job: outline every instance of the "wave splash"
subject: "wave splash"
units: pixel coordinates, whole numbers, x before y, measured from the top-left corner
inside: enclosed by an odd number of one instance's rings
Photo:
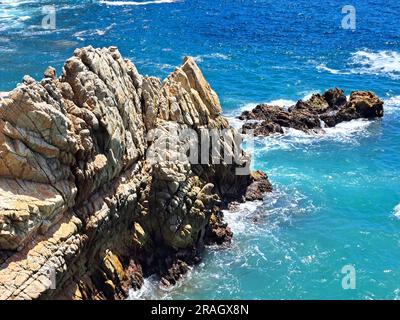
[[[380,51],[376,52],[368,50],[361,50],[352,54],[351,64],[355,66],[353,72],[361,74],[373,74],[378,75],[385,74],[397,79],[400,77],[400,53],[393,51]]]
[[[383,50],[379,51],[373,51],[368,49],[364,49],[352,53],[347,65],[347,69],[342,70],[330,68],[324,63],[316,66],[317,71],[324,71],[336,75],[349,75],[353,74],[387,76],[395,80],[400,79],[400,53],[396,51]]]
[[[159,284],[159,278],[155,275],[145,278],[142,287],[138,290],[130,289],[127,300],[160,300],[158,299],[164,300],[169,299],[169,295],[183,284],[185,280],[190,274],[191,270],[189,270],[188,274],[181,280],[177,282],[177,284],[169,288],[162,288]]]

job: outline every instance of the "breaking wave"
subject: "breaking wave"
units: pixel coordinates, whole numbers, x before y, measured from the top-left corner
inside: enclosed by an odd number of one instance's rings
[[[325,63],[317,65],[316,68],[319,71],[324,71],[336,75],[348,75],[353,74],[370,75],[387,76],[393,79],[400,79],[400,53],[396,51],[380,50],[382,51],[373,51],[368,49],[364,49],[352,53],[345,69],[336,69],[328,67]]]
[[[400,54],[395,51],[378,51],[376,52],[368,50],[361,50],[352,54],[351,63],[349,63],[355,67],[351,70],[353,74],[354,73],[363,74],[388,75],[393,78],[399,78],[400,74]]]

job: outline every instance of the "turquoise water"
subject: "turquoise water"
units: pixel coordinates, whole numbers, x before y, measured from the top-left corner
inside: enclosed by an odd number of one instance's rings
[[[3,1],[0,5],[0,91],[11,90],[24,74],[30,74],[38,79],[49,63],[61,71],[63,61],[71,55],[75,47],[87,45],[100,46],[117,45],[124,56],[133,60],[141,73],[164,77],[187,55],[195,56],[207,78],[220,97],[225,115],[233,117],[256,103],[269,102],[284,104],[334,86],[339,86],[347,92],[357,89],[372,89],[386,101],[386,115],[381,121],[353,121],[328,130],[327,134],[309,136],[292,130],[280,137],[257,139],[254,150],[254,168],[266,170],[276,190],[261,203],[246,204],[239,212],[225,214],[236,236],[230,249],[209,248],[202,264],[191,271],[187,278],[169,292],[154,288],[154,281],[148,278],[142,291],[132,294],[132,298],[203,299],[245,298],[250,299],[400,299],[400,205],[400,28],[398,22],[399,2],[393,1],[352,0],[357,12],[356,31],[341,29],[342,1],[259,1],[188,0],[168,3],[108,5],[99,1],[58,1],[56,8],[57,30],[43,30],[39,25],[43,17],[41,8],[52,1]],[[356,272],[356,290],[342,290],[342,266],[354,265]]]

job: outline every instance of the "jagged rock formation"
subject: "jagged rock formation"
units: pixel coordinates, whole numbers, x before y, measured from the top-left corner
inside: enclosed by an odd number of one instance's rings
[[[48,298],[81,299],[119,299],[125,297],[130,286],[140,288],[144,276],[154,273],[159,274],[164,285],[172,285],[191,264],[198,263],[204,244],[228,242],[233,235],[222,219],[221,208],[231,201],[259,199],[271,186],[262,172],[236,174],[247,167],[250,160],[235,140],[237,133],[221,115],[221,107],[217,96],[206,81],[193,59],[185,58],[183,65],[172,73],[161,83],[159,79],[142,77],[131,62],[123,59],[115,47],[97,49],[86,47],[75,51],[74,56],[66,61],[59,79],[51,66],[44,74],[44,79],[38,82],[27,76],[16,89],[0,98],[0,299],[41,299]],[[205,137],[209,129],[225,131],[217,140],[225,151],[196,162],[187,146],[199,146],[200,142],[184,133],[188,131]],[[236,154],[236,162],[225,162],[225,156]]]
[[[315,131],[321,131],[324,126],[329,127],[333,127],[342,122],[360,118],[376,118],[383,117],[383,102],[376,95],[371,92],[365,91],[358,91],[352,92],[348,101],[342,90],[337,88],[326,91],[323,95],[317,94],[312,95],[310,99],[306,101],[299,100],[295,105],[285,109],[278,106],[265,105],[265,104],[258,105],[251,111],[244,111],[239,117],[239,119],[248,121],[243,125],[243,132],[253,131],[255,135],[265,136],[276,133],[284,133],[284,128],[292,128],[306,132]]]

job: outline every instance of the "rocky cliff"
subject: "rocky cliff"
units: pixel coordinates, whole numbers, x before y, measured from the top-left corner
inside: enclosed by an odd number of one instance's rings
[[[185,58],[182,66],[176,69],[162,82],[157,78],[141,76],[130,61],[123,59],[115,47],[97,49],[86,47],[75,51],[73,57],[67,60],[59,78],[51,66],[47,69],[42,80],[38,82],[27,75],[14,90],[0,98],[0,299],[125,299],[129,287],[140,288],[144,276],[157,273],[163,285],[172,285],[193,264],[198,262],[205,244],[228,242],[232,234],[222,219],[221,209],[230,202],[257,199],[272,188],[263,172],[252,173],[243,171],[249,164],[249,157],[241,150],[236,138],[237,133],[222,116],[218,98],[207,82],[193,59]],[[207,137],[209,130],[224,131],[224,136],[218,136],[217,142],[224,147],[221,153],[190,154],[191,146],[200,146],[200,141],[182,133],[188,132]],[[226,155],[234,155],[235,161],[226,161]]]

